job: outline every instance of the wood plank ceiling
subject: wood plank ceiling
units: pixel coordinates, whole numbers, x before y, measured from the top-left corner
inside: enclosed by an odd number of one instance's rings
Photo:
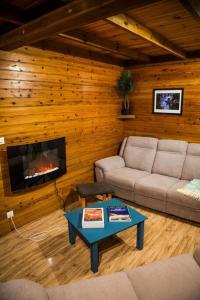
[[[59,0],[55,1],[41,0],[2,0],[0,4],[0,49],[5,50],[14,50],[19,47],[29,45],[81,56],[90,56],[96,59],[105,60],[105,58],[112,63],[127,64],[137,64],[178,59],[182,60],[192,57],[200,57],[200,0],[145,0],[141,1],[117,0],[105,0],[101,1],[81,0]]]

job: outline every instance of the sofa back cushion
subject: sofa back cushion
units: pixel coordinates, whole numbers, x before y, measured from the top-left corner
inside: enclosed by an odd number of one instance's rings
[[[143,137],[131,136],[127,139],[123,155],[126,167],[128,167],[144,171],[151,172],[156,152],[158,140],[157,138]]]
[[[122,272],[117,272],[119,273],[114,273],[109,275],[99,276],[94,277],[87,280],[81,280],[81,281],[64,285],[46,289],[49,296],[49,300],[112,300],[119,300],[123,299],[130,300],[138,300],[132,284],[128,278],[126,273]]]
[[[179,178],[181,177],[183,166],[185,160],[187,147],[188,143],[184,141],[172,140],[159,140],[158,145],[158,147],[154,163],[152,172],[155,173],[172,177]]]
[[[199,178],[200,180],[200,144],[196,144],[192,143],[188,145],[186,157],[184,164],[181,178],[187,180],[191,180],[195,178]]]

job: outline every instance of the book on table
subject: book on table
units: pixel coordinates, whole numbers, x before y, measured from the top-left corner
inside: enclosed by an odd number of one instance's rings
[[[131,218],[129,210],[127,206],[110,206],[112,207],[108,207],[108,213],[109,221],[112,222],[130,222],[131,220]]]
[[[104,228],[104,213],[103,208],[85,208],[83,209],[82,222],[82,228]]]

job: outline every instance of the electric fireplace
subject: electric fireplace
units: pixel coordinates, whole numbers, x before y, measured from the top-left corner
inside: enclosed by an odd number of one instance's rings
[[[11,187],[11,191],[15,191],[23,189],[44,183],[61,176],[66,173],[66,158],[65,137],[58,139],[42,142],[30,144],[14,146],[7,147],[7,151],[8,163],[10,179]]]

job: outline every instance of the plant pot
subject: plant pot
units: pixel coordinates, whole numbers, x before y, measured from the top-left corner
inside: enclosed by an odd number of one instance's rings
[[[121,112],[123,116],[124,115],[129,115],[130,113],[130,109],[128,108],[122,108]]]
[[[129,115],[130,113],[130,106],[129,105],[127,106],[126,104],[126,107],[124,102],[122,102],[122,110],[121,111],[122,115]]]

